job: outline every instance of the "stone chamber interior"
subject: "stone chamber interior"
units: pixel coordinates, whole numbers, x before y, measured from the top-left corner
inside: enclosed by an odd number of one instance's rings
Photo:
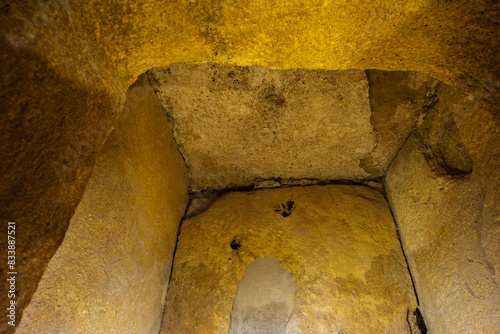
[[[383,1],[368,3],[353,1],[252,2],[248,1],[46,1],[6,1],[0,5],[2,37],[0,98],[5,111],[1,123],[1,221],[16,221],[16,327],[2,314],[1,333],[500,333],[500,144],[498,23],[500,4],[495,1]],[[7,233],[2,230],[2,279],[7,278]],[[7,310],[9,285],[2,285],[1,307]]]

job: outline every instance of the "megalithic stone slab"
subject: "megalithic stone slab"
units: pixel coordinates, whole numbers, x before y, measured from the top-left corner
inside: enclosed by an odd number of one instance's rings
[[[231,321],[239,311],[238,290],[244,284],[246,268],[258,258],[275,257],[282,267],[292,274],[296,288],[293,310],[284,333],[392,333],[410,333],[406,315],[417,306],[410,277],[397,235],[396,228],[386,201],[380,192],[365,186],[331,185],[267,189],[245,192],[232,192],[215,199],[204,211],[184,221],[181,227],[164,314],[161,333],[192,334],[230,333]]]

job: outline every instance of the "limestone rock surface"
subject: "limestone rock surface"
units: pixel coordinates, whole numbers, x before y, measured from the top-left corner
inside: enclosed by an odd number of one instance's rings
[[[440,94],[440,100],[429,112],[420,126],[403,147],[389,169],[386,184],[389,201],[400,230],[402,242],[414,280],[420,303],[420,309],[430,332],[438,334],[455,333],[500,333],[500,225],[500,133],[495,116],[477,105],[478,96],[464,96],[451,87],[444,87]]]
[[[4,112],[0,124],[0,181],[1,221],[18,221],[20,260],[17,267],[23,277],[18,286],[18,317],[29,301],[49,260],[63,240],[70,219],[81,198],[95,162],[96,155],[120,113],[126,90],[140,74],[151,68],[176,63],[194,63],[213,62],[241,66],[258,65],[276,68],[412,70],[426,73],[442,81],[472,90],[484,79],[496,81],[500,74],[498,43],[498,20],[500,2],[488,0],[426,1],[309,1],[234,1],[230,0],[170,1],[156,0],[108,1],[4,0],[0,12],[0,104]],[[1,262],[6,260],[6,243],[1,242]],[[8,330],[6,318],[0,318],[0,330]],[[490,104],[497,106],[498,94]],[[4,267],[0,267],[0,276],[5,277]],[[7,295],[2,285],[0,295]],[[4,308],[6,299],[1,299],[0,304]]]
[[[239,284],[234,303],[231,316],[231,324],[229,334],[242,334],[246,333],[261,334],[276,334],[285,333],[286,327],[294,307],[296,287],[292,274],[281,267],[280,262],[275,258],[256,258],[255,261],[249,264]]]
[[[171,119],[176,141],[188,167],[193,191],[248,186],[258,179],[280,178],[291,179],[311,178],[322,180],[377,178],[384,175],[392,159],[416,124],[421,111],[435,96],[436,81],[425,75],[412,72],[387,72],[371,70],[367,73],[357,70],[332,71],[316,70],[273,70],[257,66],[241,67],[211,64],[196,65],[176,65],[154,69],[148,72],[165,112]]]
[[[347,179],[366,178],[371,176],[358,166],[360,158],[365,158],[375,145],[375,136],[370,121],[370,110],[367,79],[364,71],[318,71],[296,70],[284,71],[272,70],[261,67],[238,67],[208,64],[198,65],[173,65],[167,68],[153,70],[148,73],[159,83],[155,88],[160,92],[163,109],[173,118],[174,135],[189,169],[192,190],[217,189],[248,185],[258,178],[282,177],[287,178]]]
[[[409,328],[406,320],[408,309],[414,309],[416,304],[411,281],[396,233],[396,229],[387,203],[380,192],[363,186],[332,185],[255,190],[250,192],[232,192],[214,200],[205,211],[183,222],[175,256],[171,284],[168,292],[161,333],[228,333],[233,305],[238,287],[247,268],[257,257],[275,257],[285,269],[293,275],[296,288],[294,307],[285,333],[372,333],[376,332],[409,333]]]
[[[428,109],[437,101],[440,82],[422,73],[414,72],[367,70],[366,72],[369,83],[369,91],[371,110],[370,120],[373,128],[376,144],[368,156],[359,160],[359,166],[372,176],[381,176],[385,174],[390,164],[407,138],[414,129]]]
[[[142,75],[128,92],[125,112],[117,127],[112,133],[101,151],[93,174],[82,199],[72,219],[64,241],[50,262],[16,332],[21,333],[66,333],[70,334],[111,333],[158,333],[167,288],[179,222],[183,214],[187,199],[188,181],[185,166],[172,138],[168,123],[162,112],[146,77]]]

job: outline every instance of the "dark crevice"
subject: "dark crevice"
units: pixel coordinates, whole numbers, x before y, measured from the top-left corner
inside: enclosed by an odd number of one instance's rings
[[[409,133],[402,143],[402,144],[394,155],[392,159],[387,166],[385,172],[384,171],[384,176],[386,176],[391,166],[394,161],[398,156],[403,147],[405,146],[407,142],[414,133],[417,134],[418,132],[418,123],[417,126],[410,132]],[[437,104],[439,100],[437,96],[438,95],[432,95],[430,100],[427,104],[423,106],[419,117],[423,117],[425,120],[425,117],[433,107]]]
[[[388,204],[389,209],[395,225],[396,229],[397,238],[398,238],[402,253],[405,259],[405,261],[411,280],[413,288],[417,303],[417,305],[420,305],[416,288],[413,277],[408,261],[403,245],[402,241],[399,227],[388,199],[387,196],[386,192],[384,190],[384,196]]]
[[[185,208],[185,210],[183,216],[180,220],[179,224],[176,238],[175,243],[174,250],[172,254],[172,260],[170,268],[170,272],[168,281],[167,290],[165,297],[160,324],[160,329],[163,328],[163,313],[165,309],[167,302],[168,291],[170,288],[173,273],[176,251],[177,253],[177,248],[182,225],[188,211],[190,204],[191,203],[188,203]]]
[[[422,334],[426,334],[427,332],[427,328],[424,321],[423,317],[418,307],[414,312],[414,315],[416,319],[418,328]]]
[[[370,186],[370,182],[382,183],[385,177],[383,176],[372,179],[348,180],[323,180],[304,178],[299,180],[291,179],[273,178],[265,179],[276,181],[281,184],[274,186],[256,188],[254,183],[246,186],[224,188],[222,189],[206,189],[199,191],[190,191],[189,195],[191,199],[196,198],[212,198],[220,196],[230,192],[241,192],[256,191],[268,189],[315,186],[332,185],[353,185]],[[309,184],[301,184],[297,182],[304,180],[313,181]],[[291,180],[298,183],[295,184],[288,182]],[[373,187],[371,187],[376,190],[381,190]]]
[[[392,159],[388,164],[384,173],[384,177],[386,176],[391,166],[394,161],[398,156],[400,152],[406,144],[407,142],[415,131],[417,129],[413,129],[404,140],[402,144],[394,155]]]
[[[410,313],[411,311],[414,315],[417,324],[422,324],[417,327],[419,328],[424,328],[425,331],[421,329],[419,333],[412,330],[412,334],[417,334],[421,333],[424,334],[428,332],[425,325],[424,319],[419,309],[420,303],[415,283],[408,260],[403,244],[398,223],[396,219],[388,198],[387,193],[385,187],[382,192],[387,203],[393,220],[396,228],[396,232],[397,236],[406,265],[411,281],[413,289],[417,304],[416,310],[409,311],[408,319],[407,319],[411,329],[412,325],[409,320],[411,316]]]
[[[191,184],[191,178],[189,165],[188,165],[184,156],[180,149],[180,146],[175,137],[174,132],[175,122],[174,118],[170,115],[169,111],[165,109],[162,105],[161,100],[161,94],[159,90],[155,88],[155,87],[152,82],[152,80],[149,74],[149,70],[145,72],[145,73],[151,88],[154,91],[159,103],[161,109],[167,120],[171,126],[170,127],[172,135],[172,138],[175,143],[176,148],[182,159],[186,168]]]
[[[180,219],[175,242],[174,249],[172,255],[172,259],[168,281],[167,290],[165,297],[160,324],[160,329],[163,328],[163,313],[167,303],[168,289],[169,291],[172,278],[178,243],[179,238],[181,231],[182,224],[185,218],[189,208],[190,202],[186,206],[182,218]],[[153,84],[148,70],[145,74],[148,80],[150,86],[153,91],[158,99],[158,102],[162,111],[170,125],[170,128],[172,133],[172,137],[176,145],[176,148],[181,157],[182,158],[189,176],[189,169],[185,158],[179,148],[179,145],[176,140],[174,135],[173,130],[175,123],[174,119],[165,111],[161,104],[160,91],[156,90]]]
[[[225,194],[229,192],[244,192],[254,190],[254,186],[252,183],[252,185],[237,187],[233,187],[221,189],[208,189],[200,191],[190,191],[189,196],[191,199],[196,198],[212,198],[220,196]]]
[[[407,322],[409,326],[411,334],[426,334],[427,332],[428,331],[421,313],[418,307],[413,311],[409,309],[408,308],[407,315]]]

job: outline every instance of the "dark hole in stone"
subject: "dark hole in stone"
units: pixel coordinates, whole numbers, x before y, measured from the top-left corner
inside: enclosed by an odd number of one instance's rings
[[[231,241],[230,245],[233,250],[238,250],[241,246],[241,245],[240,241],[235,238]]]
[[[280,208],[275,210],[275,212],[280,212],[283,217],[287,217],[290,216],[295,207],[295,202],[293,201],[288,201],[280,204]]]
[[[416,316],[417,324],[419,329],[422,334],[426,334],[427,333],[427,329],[422,315],[419,309],[417,308],[414,312],[415,318]]]

